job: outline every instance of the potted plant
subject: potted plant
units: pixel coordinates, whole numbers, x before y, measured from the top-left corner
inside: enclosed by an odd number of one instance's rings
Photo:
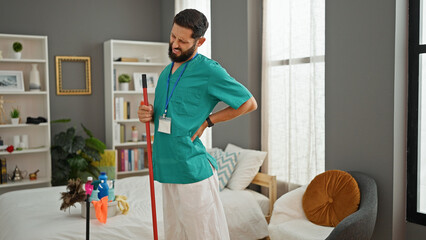
[[[120,90],[123,91],[128,91],[129,89],[129,83],[131,80],[130,76],[127,74],[121,74],[118,79],[120,86]]]
[[[95,161],[100,161],[101,157],[100,153],[103,153],[106,148],[105,144],[101,141],[93,136],[93,134],[82,124],[80,124],[87,136],[86,138],[77,134],[74,127],[70,127],[65,131],[60,132],[53,137],[51,149],[52,169],[52,186],[62,185],[66,185],[69,179],[75,179],[80,178],[81,180],[84,174],[88,173],[94,176],[98,176],[100,172],[98,168],[91,163]],[[61,120],[52,121],[52,123],[66,123],[72,121],[69,119],[59,119]]]
[[[11,119],[11,123],[14,125],[20,124],[19,123],[20,112],[18,108],[13,108],[11,112],[10,113]]]
[[[15,59],[19,59],[21,58],[21,54],[23,47],[23,45],[18,41],[17,41],[13,43],[13,50]]]

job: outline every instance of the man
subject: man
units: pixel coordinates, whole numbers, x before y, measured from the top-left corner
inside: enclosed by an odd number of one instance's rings
[[[205,148],[199,138],[207,127],[229,120],[257,109],[257,103],[248,90],[234,79],[216,62],[198,53],[198,49],[205,41],[204,34],[208,27],[208,21],[202,13],[193,9],[186,9],[177,14],[174,19],[170,36],[169,55],[172,63],[166,67],[160,75],[156,88],[154,105],[139,107],[138,114],[139,120],[145,123],[153,120],[155,125],[155,133],[153,149],[153,163],[154,179],[163,183],[163,211],[166,239],[185,239],[194,240],[207,239],[212,240],[216,239],[221,240],[229,239],[229,234],[223,208],[219,196],[219,186],[217,176],[217,164],[215,159],[207,153]],[[231,106],[209,115],[220,100]]]

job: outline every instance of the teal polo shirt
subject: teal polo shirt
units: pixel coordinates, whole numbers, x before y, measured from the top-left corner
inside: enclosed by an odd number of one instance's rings
[[[189,62],[172,95],[168,108],[167,117],[171,119],[171,134],[162,133],[158,131],[159,118],[163,115],[167,98],[183,69],[185,64],[181,65],[170,77],[169,91],[167,94],[167,81],[171,68],[171,64],[166,67],[160,75],[155,92],[154,113],[155,133],[153,147],[153,163],[154,179],[163,183],[172,183],[185,184],[197,182],[209,178],[213,174],[210,164],[217,170],[217,164],[215,159],[207,153],[204,146],[198,136],[192,143],[191,138],[209,115],[218,102],[223,101],[236,110],[252,96],[247,89],[233,78],[217,62],[199,54]]]

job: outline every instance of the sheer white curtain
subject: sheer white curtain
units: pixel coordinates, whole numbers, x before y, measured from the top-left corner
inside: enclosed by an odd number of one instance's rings
[[[268,152],[268,159],[262,170],[276,176],[278,179],[287,182],[291,191],[293,185],[307,184],[318,174],[324,171],[324,111],[325,107],[324,94],[325,14],[325,0],[264,0],[263,27],[262,87],[262,149]]]
[[[211,0],[175,0],[175,14],[176,14],[183,10],[188,8],[195,9],[203,13],[206,17],[209,23],[209,27],[206,32],[205,35],[206,40],[203,45],[199,48],[198,52],[211,59]],[[211,128],[207,128],[200,139],[203,143],[206,148],[212,148],[212,133]]]

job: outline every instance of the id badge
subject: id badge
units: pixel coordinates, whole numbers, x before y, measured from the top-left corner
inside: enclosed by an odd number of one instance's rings
[[[165,117],[161,117],[160,116],[159,121],[158,131],[163,133],[170,134],[171,134],[171,118]]]

